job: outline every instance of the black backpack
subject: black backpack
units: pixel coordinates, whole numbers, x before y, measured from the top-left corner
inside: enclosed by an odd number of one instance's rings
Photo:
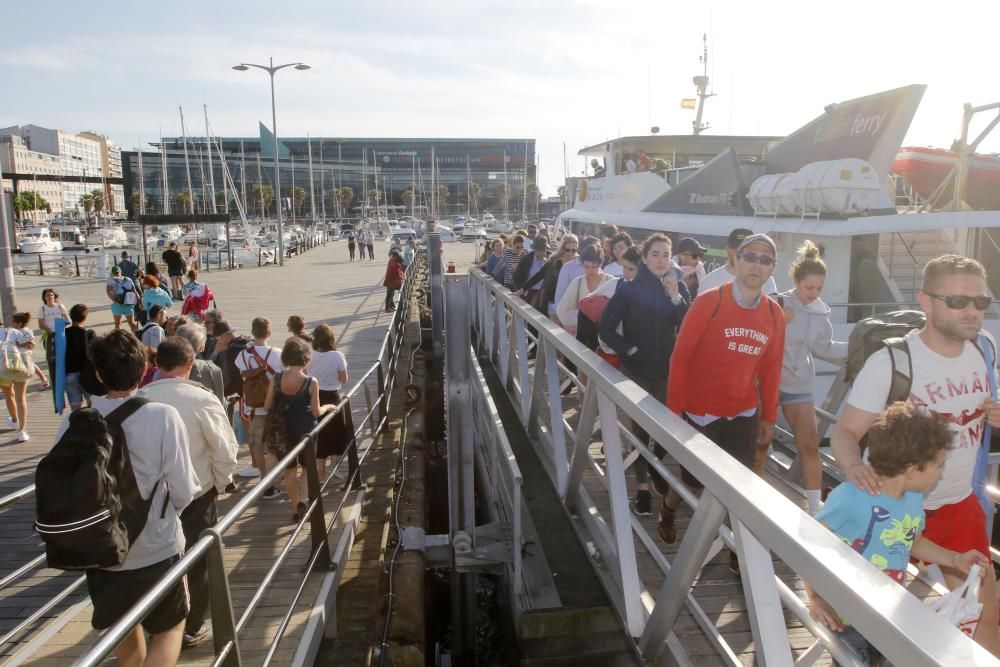
[[[81,570],[121,565],[131,546],[143,530],[153,498],[159,485],[158,480],[147,500],[141,497],[132,467],[121,423],[149,401],[141,398],[132,398],[104,417],[96,409],[82,409],[70,415],[68,429],[52,449],[38,464],[35,476],[36,517],[35,528],[45,544],[48,567],[65,570]]]
[[[228,348],[219,355],[220,364],[223,376],[224,392],[226,396],[243,395],[243,381],[240,370],[236,365],[236,359],[241,352],[246,350],[248,346],[253,344],[253,339],[245,336],[234,337]]]

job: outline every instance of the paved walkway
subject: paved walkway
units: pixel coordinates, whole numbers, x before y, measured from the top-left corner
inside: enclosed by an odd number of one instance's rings
[[[381,311],[385,292],[381,286],[388,244],[376,242],[376,261],[350,263],[344,242],[332,242],[286,261],[286,266],[204,273],[203,278],[211,287],[225,318],[241,332],[248,332],[251,319],[256,316],[270,317],[275,333],[271,342],[279,347],[286,338],[285,323],[288,316],[296,313],[304,318],[309,329],[323,322],[334,327],[339,348],[346,353],[352,378],[360,376],[376,360],[390,317]],[[227,538],[227,565],[231,568],[237,616],[251,595],[251,587],[277,552],[279,540],[291,531],[287,501],[283,500],[252,509]],[[29,430],[32,437],[28,443],[16,443],[14,430],[0,430],[0,496],[31,484],[36,461],[51,447],[59,418],[53,413],[51,395],[35,382],[31,387],[29,402]],[[17,306],[36,315],[43,287],[54,287],[67,307],[83,302],[91,307],[87,325],[99,333],[109,331],[112,320],[102,281],[31,276],[17,276]],[[68,623],[50,638],[37,630],[17,638],[20,643],[0,647],[0,658],[16,652],[35,636],[40,649],[26,664],[69,664],[94,637],[89,631],[90,608],[86,607],[57,619]],[[76,577],[41,568],[0,593],[0,634],[5,633]],[[4,528],[0,536],[0,578],[42,552],[31,527],[34,506],[30,498],[0,512]],[[288,567],[289,582],[278,582],[279,590],[293,593],[305,549],[295,549]],[[264,649],[270,641],[266,627],[246,628],[256,639],[251,651]],[[86,596],[76,595],[47,615],[49,619]],[[221,499],[220,513],[226,511],[239,497],[239,492]],[[262,614],[275,622],[281,602],[272,599],[273,611]],[[360,404],[354,406],[357,422],[366,409],[363,392]],[[244,654],[245,665],[259,662],[260,655]],[[316,591],[307,590],[302,599],[311,603]],[[245,449],[240,451],[241,466],[250,460]],[[197,662],[204,649],[189,657]],[[308,540],[308,530],[299,538]],[[331,535],[331,546],[337,535]]]

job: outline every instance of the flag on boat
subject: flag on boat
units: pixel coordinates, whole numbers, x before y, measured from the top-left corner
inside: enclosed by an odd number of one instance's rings
[[[681,109],[696,109],[696,98],[682,98],[681,103]]]

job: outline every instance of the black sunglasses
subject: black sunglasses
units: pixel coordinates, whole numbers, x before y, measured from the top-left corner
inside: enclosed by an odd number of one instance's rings
[[[739,254],[740,258],[749,263],[758,263],[762,266],[770,266],[775,264],[775,258],[765,254],[758,254],[751,252]]]
[[[971,303],[978,310],[983,311],[987,310],[992,302],[991,297],[984,295],[977,296],[955,295],[942,295],[925,292],[927,296],[937,299],[942,300],[949,309],[958,310],[964,309]]]

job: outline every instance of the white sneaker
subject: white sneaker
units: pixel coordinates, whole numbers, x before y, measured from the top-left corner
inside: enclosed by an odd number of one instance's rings
[[[26,430],[23,430],[19,432],[17,439],[20,442],[25,442],[29,440],[31,438]]]
[[[246,467],[238,472],[237,473],[238,477],[251,478],[260,477],[260,471],[255,467],[251,464]]]
[[[15,427],[18,425],[18,421],[12,417],[8,416],[7,421],[8,426]]]

